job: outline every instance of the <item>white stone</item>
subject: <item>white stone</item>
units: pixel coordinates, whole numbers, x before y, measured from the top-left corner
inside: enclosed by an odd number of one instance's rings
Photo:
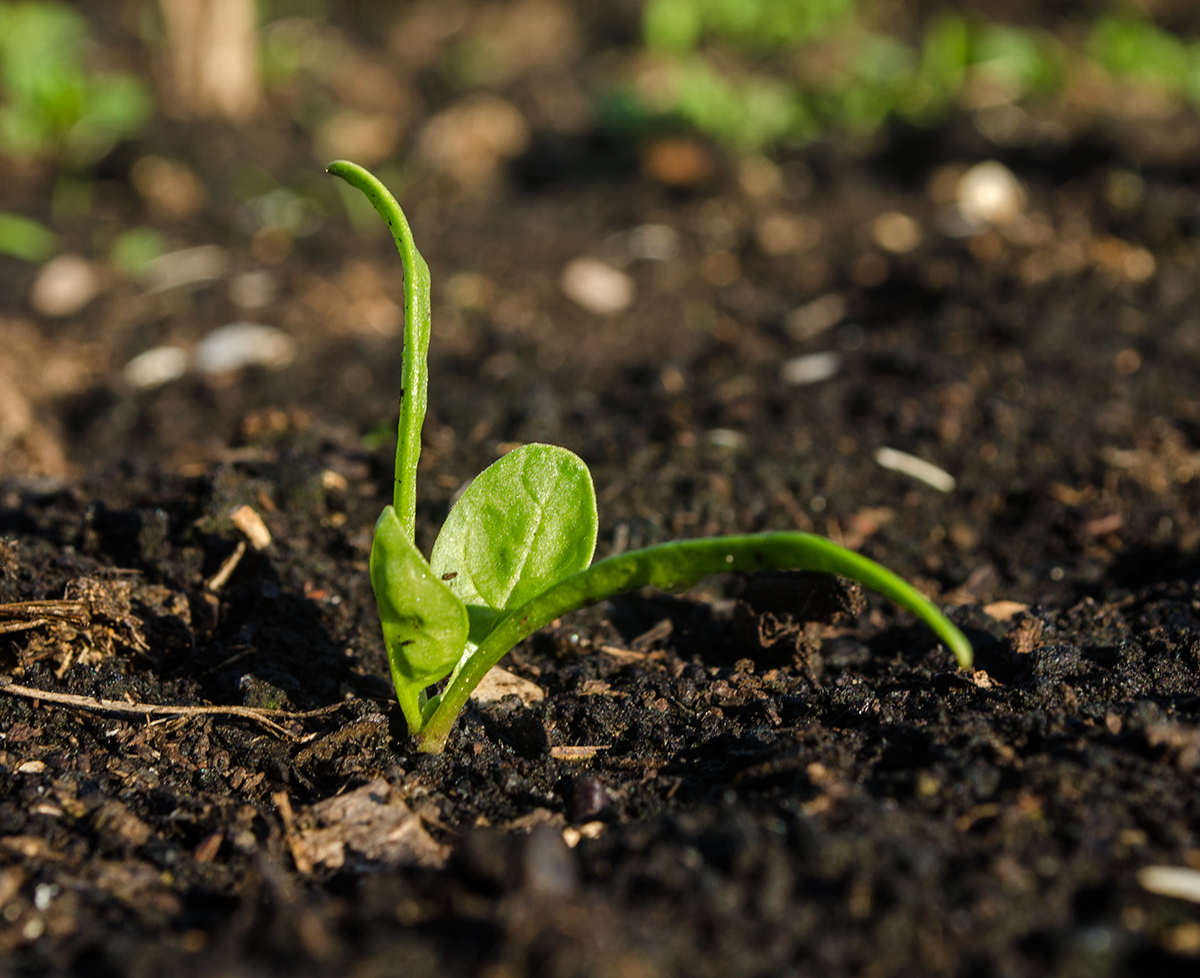
[[[1024,204],[1024,193],[1020,183],[1011,171],[1001,163],[993,160],[980,163],[971,168],[959,179],[956,190],[956,200],[959,213],[968,223],[977,225],[1004,224],[1010,222],[1020,214]]]
[[[186,350],[177,346],[164,345],[150,349],[135,357],[126,364],[123,373],[124,378],[130,386],[141,389],[148,389],[160,386],[178,378],[186,372],[188,364],[188,355]]]
[[[203,373],[221,373],[253,366],[260,366],[277,369],[289,365],[295,358],[297,350],[295,341],[283,331],[271,326],[245,322],[238,322],[221,327],[209,333],[196,348],[194,361],[196,368]]]
[[[225,250],[215,245],[204,245],[161,255],[146,264],[140,275],[141,281],[148,292],[159,292],[178,287],[196,285],[222,278],[229,270],[230,258]]]
[[[64,254],[53,259],[40,269],[31,288],[30,301],[36,311],[44,316],[67,317],[81,310],[96,296],[100,288],[100,280],[92,263],[76,254]]]
[[[887,447],[880,447],[875,453],[875,460],[881,467],[907,475],[924,483],[941,492],[952,492],[957,483],[953,476],[929,462],[907,453]]]
[[[583,257],[573,260],[564,269],[561,279],[561,287],[565,295],[574,302],[587,310],[600,315],[611,315],[626,309],[632,304],[635,293],[635,283],[629,276],[596,259]]]
[[[786,384],[798,386],[815,383],[833,377],[840,371],[843,364],[842,355],[835,351],[826,351],[789,359],[782,364],[780,372],[781,380]]]

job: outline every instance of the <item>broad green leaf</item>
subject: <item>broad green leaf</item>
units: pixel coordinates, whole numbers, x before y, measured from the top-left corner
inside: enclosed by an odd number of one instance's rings
[[[458,662],[467,639],[468,619],[464,605],[432,570],[405,532],[393,506],[383,509],[376,525],[370,560],[370,576],[376,598],[394,684],[411,732],[416,733],[422,725],[423,689],[448,675]]]
[[[556,618],[577,609],[647,585],[670,591],[693,586],[707,575],[732,571],[744,573],[774,569],[810,570],[836,574],[858,582],[886,596],[924,621],[956,656],[960,668],[970,669],[974,654],[969,640],[937,607],[904,580],[869,559],[810,533],[786,532],[671,542],[611,557],[556,583],[523,606],[510,609],[458,670],[429,712],[419,736],[421,751],[439,753],[468,698],[490,668],[520,640]]]
[[[453,507],[435,543],[430,562],[434,572],[467,605],[471,620],[470,641],[477,645],[491,631],[504,612],[520,606],[563,579],[588,567],[596,544],[597,520],[594,488],[585,462],[564,448],[532,443],[505,454],[474,480]]]

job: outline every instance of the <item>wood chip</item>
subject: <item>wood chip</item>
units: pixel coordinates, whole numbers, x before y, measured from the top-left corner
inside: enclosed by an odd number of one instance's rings
[[[1004,622],[1010,621],[1014,616],[1029,611],[1029,605],[1009,600],[1000,600],[984,606],[982,610],[990,617],[997,621]]]
[[[246,551],[246,541],[239,541],[234,551],[224,560],[216,573],[207,581],[206,586],[209,590],[215,593],[222,589],[240,562]]]
[[[592,821],[577,827],[563,827],[562,834],[563,839],[569,848],[575,848],[582,839],[597,839],[602,835],[606,827],[605,823],[600,821]]]
[[[216,831],[207,836],[198,844],[193,852],[193,858],[196,863],[205,864],[213,861],[218,854],[224,839],[222,831]]]
[[[571,746],[561,745],[551,747],[550,756],[555,759],[569,761],[580,761],[592,759],[598,752],[609,750],[612,745],[583,745]]]
[[[1161,866],[1146,866],[1137,873],[1138,882],[1146,891],[1159,895],[1200,903],[1200,871],[1183,867]]]
[[[978,688],[988,690],[998,688],[1002,685],[990,677],[987,672],[981,669],[975,669],[971,675],[971,679]]]
[[[269,530],[256,510],[249,505],[243,505],[231,513],[231,518],[235,525],[247,538],[256,551],[262,551],[271,545],[272,538]]]
[[[476,703],[484,705],[501,702],[506,696],[517,695],[524,705],[529,706],[544,699],[545,692],[535,684],[495,665],[487,673],[471,695]]]
[[[645,659],[648,653],[625,649],[609,645],[601,645],[600,651],[616,658],[631,661],[640,661]]]

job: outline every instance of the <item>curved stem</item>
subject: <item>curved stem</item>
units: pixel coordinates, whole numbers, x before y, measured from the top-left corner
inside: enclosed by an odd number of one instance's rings
[[[404,275],[404,338],[400,411],[395,469],[394,508],[409,541],[414,540],[416,493],[416,473],[421,447],[421,436],[427,401],[427,356],[430,337],[430,277],[427,264],[417,250],[407,221],[395,198],[376,177],[357,164],[341,160],[328,164],[327,172],[341,178],[364,194],[386,222],[391,231],[401,258]]]
[[[904,580],[873,561],[813,534],[795,532],[736,536],[668,543],[609,558],[569,577],[502,618],[446,690],[431,717],[419,735],[421,751],[439,753],[467,699],[489,669],[520,640],[561,615],[647,584],[667,591],[689,588],[710,574],[732,571],[803,570],[826,572],[851,579],[884,595],[925,622],[954,654],[961,669],[971,668],[974,651],[965,636],[939,609]]]

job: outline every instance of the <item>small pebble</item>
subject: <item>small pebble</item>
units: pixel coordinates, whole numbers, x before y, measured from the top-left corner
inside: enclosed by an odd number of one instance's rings
[[[822,230],[820,222],[814,218],[777,211],[763,216],[754,227],[757,244],[764,254],[771,256],[778,256],[796,253],[816,246],[820,241]]]
[[[44,316],[63,317],[72,315],[84,308],[100,291],[100,281],[93,264],[78,255],[64,254],[55,258],[42,267],[35,278],[30,295],[30,301],[36,311]]]
[[[628,252],[634,258],[647,260],[664,261],[669,260],[677,256],[680,250],[680,236],[676,230],[668,226],[660,224],[643,224],[628,231]]]
[[[717,428],[707,431],[707,439],[710,444],[715,447],[736,450],[746,446],[746,437],[742,433],[731,429]]]
[[[131,169],[130,178],[135,189],[150,205],[157,216],[172,220],[182,220],[193,215],[202,208],[207,198],[207,192],[203,184],[193,171],[181,162],[156,156],[145,156],[136,161]]]
[[[529,139],[529,126],[520,111],[511,103],[492,93],[476,92],[464,97],[425,123],[417,136],[417,151],[433,168],[450,176],[465,186],[485,185],[494,179],[504,161],[518,156],[527,146]]]
[[[44,772],[46,767],[45,762],[38,760],[31,760],[22,763],[16,769],[18,773],[25,774],[40,774]]]
[[[54,898],[59,892],[59,888],[57,885],[43,882],[38,884],[35,888],[34,893],[34,906],[40,912],[44,912],[49,909]]]
[[[647,147],[643,155],[642,166],[643,172],[651,179],[663,185],[674,187],[697,187],[709,180],[715,169],[715,161],[710,151],[698,141],[669,137],[656,140]]]
[[[904,452],[887,447],[880,447],[875,453],[875,460],[882,467],[905,474],[922,482],[941,492],[952,492],[956,485],[956,481],[953,476],[929,462]]]
[[[159,346],[146,351],[135,357],[126,364],[123,373],[124,378],[130,386],[141,389],[155,388],[178,378],[186,372],[188,361],[187,351],[178,346]]]
[[[895,254],[903,254],[912,251],[921,243],[922,237],[921,227],[914,219],[900,212],[893,211],[881,215],[874,220],[872,227],[874,240],[882,249]]]
[[[1002,224],[1012,221],[1020,214],[1024,203],[1024,193],[1018,180],[1008,168],[996,161],[985,161],[971,168],[959,179],[956,190],[957,207],[962,217],[969,223],[977,225]]]
[[[148,292],[155,293],[177,287],[195,285],[221,278],[227,273],[230,263],[229,254],[217,245],[205,245],[168,253],[160,256],[147,263],[143,269],[140,277],[144,287]]]
[[[531,831],[525,844],[523,864],[525,888],[535,896],[550,899],[563,899],[571,897],[579,887],[579,870],[574,856],[561,835],[561,831],[550,825],[539,825]]]
[[[257,309],[268,305],[276,299],[278,292],[276,281],[270,272],[263,270],[241,273],[231,279],[229,287],[229,297],[239,307],[247,309]]]
[[[570,820],[575,823],[591,822],[611,807],[612,799],[607,789],[601,781],[594,777],[584,777],[575,783],[570,802]]]
[[[784,327],[787,335],[794,340],[801,341],[811,339],[837,325],[845,318],[847,311],[847,304],[845,299],[837,293],[829,293],[793,310],[785,316]]]
[[[843,364],[842,355],[835,351],[826,351],[789,359],[782,364],[780,372],[781,380],[786,384],[795,386],[811,384],[833,377],[840,371]]]
[[[251,366],[282,368],[294,360],[297,352],[295,340],[282,331],[272,326],[238,321],[211,331],[200,343],[195,352],[195,365],[200,372],[211,374],[232,371]]]
[[[595,258],[577,258],[569,263],[563,271],[560,284],[565,295],[574,302],[587,310],[600,315],[611,315],[626,309],[632,304],[635,293],[635,282],[628,276]]]

